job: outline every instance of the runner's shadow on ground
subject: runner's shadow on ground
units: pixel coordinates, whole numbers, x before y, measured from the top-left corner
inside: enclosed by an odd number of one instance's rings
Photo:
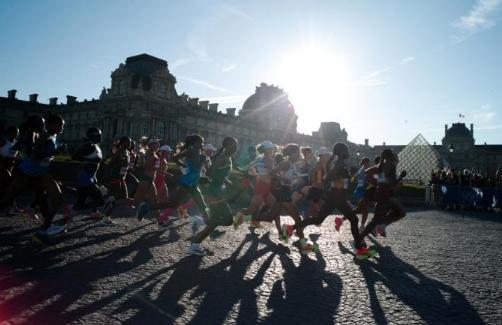
[[[78,308],[68,308],[74,303],[93,290],[96,282],[106,278],[126,273],[149,262],[153,257],[149,248],[165,245],[165,241],[160,238],[160,233],[155,232],[142,234],[137,240],[127,245],[62,264],[58,263],[62,252],[69,250],[69,246],[39,252],[36,256],[24,250],[18,249],[11,252],[12,257],[5,261],[5,265],[11,270],[24,270],[14,271],[5,270],[0,278],[0,294],[4,294],[5,290],[25,285],[28,280],[35,280],[34,285],[27,290],[1,303],[3,312],[0,316],[0,322],[42,305],[37,312],[24,318],[25,323],[39,324],[68,323],[79,319],[88,314],[99,310],[115,300],[121,298],[121,295],[105,294],[103,299],[87,301]],[[76,245],[69,245],[74,248],[92,244],[99,244],[111,239],[116,239],[124,234],[97,235],[94,240],[80,242]],[[131,288],[135,286],[135,280],[125,287],[124,295]],[[130,230],[135,231],[144,226]]]
[[[176,318],[180,323],[207,324],[222,324],[237,303],[239,307],[238,315],[233,317],[239,324],[255,324],[258,316],[257,294],[255,290],[263,283],[265,275],[275,256],[289,253],[289,248],[273,243],[267,234],[259,238],[248,235],[233,252],[230,257],[214,265],[200,269],[202,258],[194,256],[189,256],[182,259],[172,268],[173,272],[159,291],[155,293],[158,299],[143,298],[150,296],[157,282],[145,287],[132,298],[127,300],[116,312],[123,313],[130,309],[141,310],[125,322],[129,324],[136,324],[147,318],[151,324],[172,324]],[[201,301],[196,308],[189,310],[185,309],[184,301]]]
[[[381,284],[387,287],[401,302],[411,308],[426,324],[443,324],[447,323],[458,324],[480,324],[484,323],[478,313],[461,292],[459,292],[452,287],[426,276],[413,266],[403,261],[394,254],[390,247],[383,247],[376,240],[371,239],[379,254],[377,261],[371,260],[358,261],[359,266],[366,281],[374,319],[377,324],[389,324],[384,311],[394,307],[390,301],[379,301],[376,286]],[[342,253],[352,253],[339,242]]]
[[[279,255],[284,273],[283,278],[276,281],[273,285],[271,293],[267,303],[267,308],[273,311],[264,322],[266,324],[330,324],[334,322],[336,317],[336,313],[340,304],[341,294],[343,285],[340,277],[336,274],[325,271],[326,263],[321,253],[316,253],[317,260],[312,259],[302,254],[300,263],[297,268],[290,256],[283,254]]]

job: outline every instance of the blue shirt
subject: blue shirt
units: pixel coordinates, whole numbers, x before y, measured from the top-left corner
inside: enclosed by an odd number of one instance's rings
[[[50,136],[44,140],[42,156],[36,159],[33,157],[33,153],[24,159],[19,166],[19,170],[28,176],[32,176],[36,177],[41,176],[48,174],[48,168],[57,150],[57,141],[56,136]]]

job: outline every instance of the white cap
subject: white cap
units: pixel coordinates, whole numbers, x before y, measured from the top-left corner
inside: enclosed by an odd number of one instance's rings
[[[268,149],[276,149],[277,147],[278,146],[270,141],[266,140],[267,141],[264,141],[259,145],[262,146],[264,150]]]
[[[325,155],[329,155],[331,154],[330,150],[325,147],[323,147],[319,148],[316,152],[316,155],[319,156]]]
[[[171,147],[170,146],[166,144],[167,145],[163,145],[160,147],[160,151],[164,151],[171,152],[173,151]]]
[[[216,151],[218,149],[211,144],[205,144],[203,147],[204,150],[212,151]]]

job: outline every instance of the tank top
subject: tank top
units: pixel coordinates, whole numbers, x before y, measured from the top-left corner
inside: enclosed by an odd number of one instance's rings
[[[46,175],[48,172],[48,168],[57,150],[57,139],[54,135],[37,141],[44,141],[41,145],[43,146],[42,151],[41,157],[34,157],[32,153],[24,159],[19,166],[19,170],[20,170],[27,175],[36,177]]]

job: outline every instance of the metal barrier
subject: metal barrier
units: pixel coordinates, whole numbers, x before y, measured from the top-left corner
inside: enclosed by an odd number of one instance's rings
[[[430,206],[443,207],[447,207],[458,206],[462,207],[486,209],[497,208],[501,208],[502,200],[502,188],[484,187],[476,187],[453,185],[437,184],[429,187],[426,193],[426,202],[428,202]]]

